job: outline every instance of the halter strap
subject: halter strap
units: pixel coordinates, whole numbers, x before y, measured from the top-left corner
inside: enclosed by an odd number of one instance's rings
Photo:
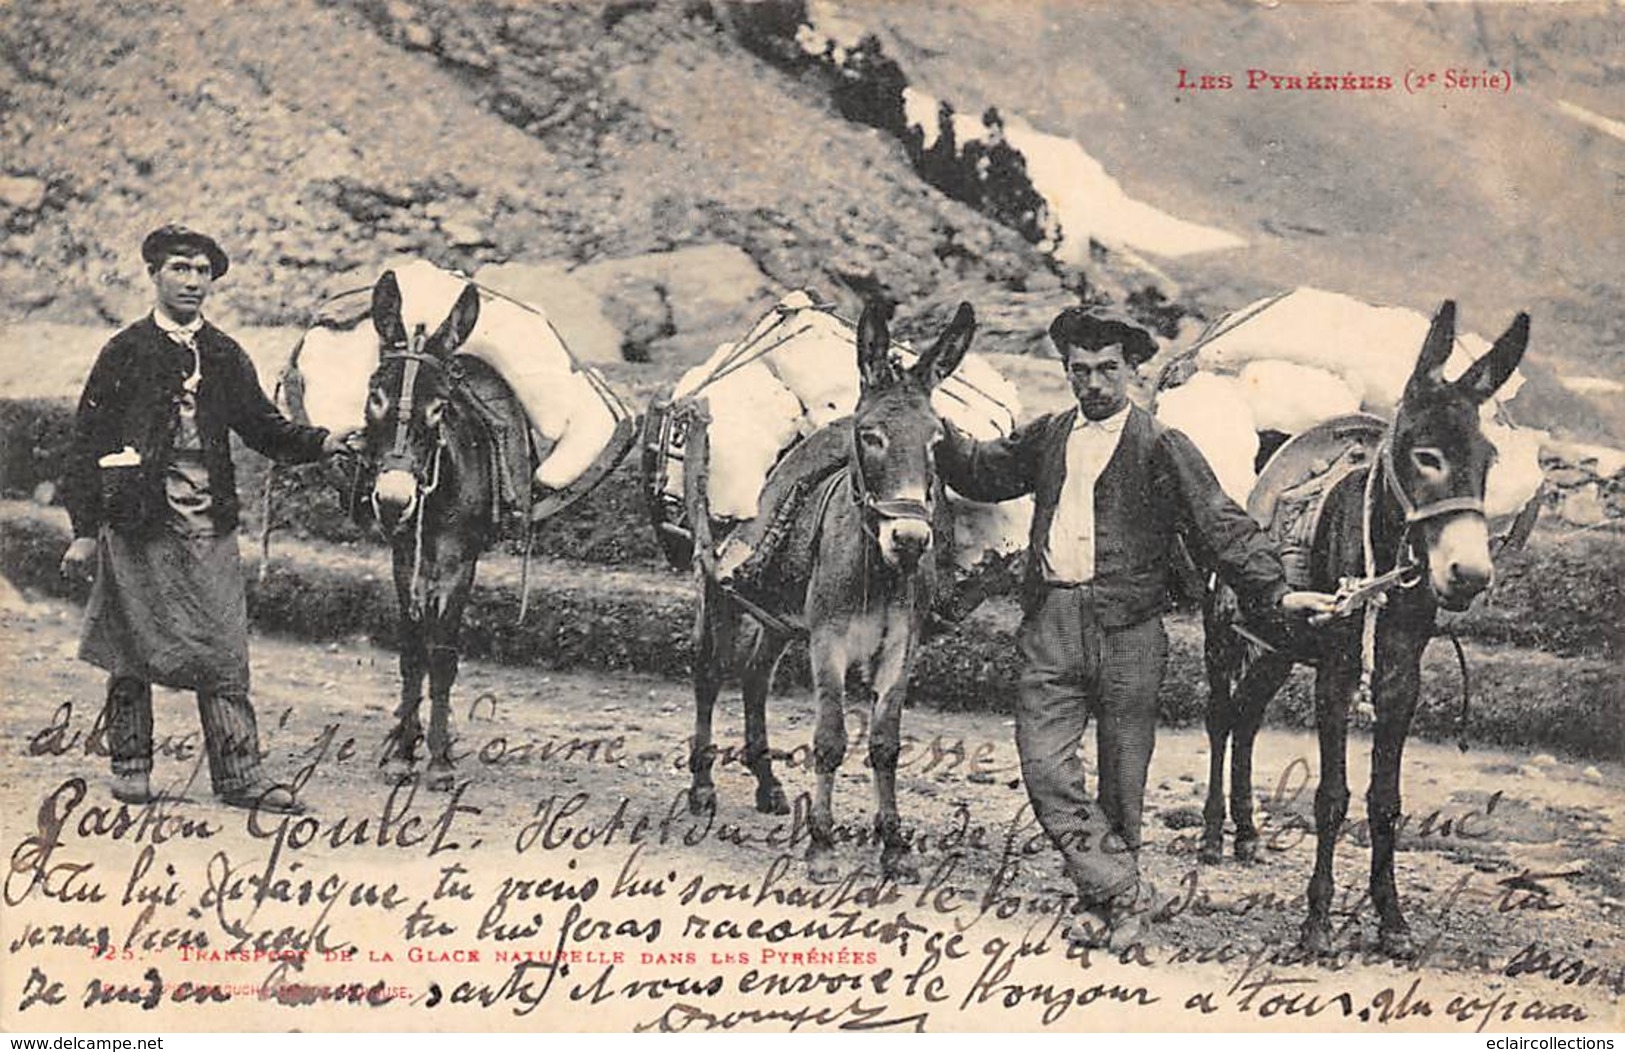
[[[444,360],[421,350],[427,338],[420,324],[414,333],[409,343],[387,346],[380,356],[380,361],[401,360],[405,362],[400,392],[395,405],[395,429],[391,448],[384,458],[386,462],[407,459],[409,442],[409,424],[415,400],[415,387],[418,373],[422,365],[427,364],[439,371],[447,367]]]
[[[1404,512],[1406,525],[1410,525],[1451,514],[1470,513],[1482,516],[1486,515],[1482,497],[1463,496],[1449,497],[1418,506],[1399,484],[1394,462],[1392,428],[1380,446],[1380,465],[1390,490]]]
[[[931,523],[932,511],[928,502],[914,499],[876,499],[870,491],[862,470],[862,463],[857,444],[855,422],[851,430],[850,483],[853,500],[860,508],[885,520],[911,520]]]

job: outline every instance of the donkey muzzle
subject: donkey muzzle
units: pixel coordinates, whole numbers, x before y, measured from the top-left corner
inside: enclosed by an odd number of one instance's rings
[[[912,571],[933,542],[933,531],[928,520],[912,517],[902,518],[885,518],[881,520],[878,532],[879,545],[883,558],[892,566],[907,571]]]
[[[1487,522],[1481,514],[1464,513],[1447,518],[1437,529],[1428,550],[1430,585],[1441,606],[1450,611],[1465,610],[1475,597],[1488,588],[1494,578],[1494,569],[1491,557]]]
[[[408,517],[415,506],[418,495],[417,479],[409,470],[393,469],[380,472],[375,482],[372,495],[374,506],[380,520],[388,524]]]

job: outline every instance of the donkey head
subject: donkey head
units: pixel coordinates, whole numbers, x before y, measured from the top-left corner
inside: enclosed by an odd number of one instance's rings
[[[471,334],[478,320],[480,301],[477,287],[468,284],[445,319],[432,334],[421,323],[409,334],[402,320],[400,288],[393,271],[385,271],[373,289],[371,316],[380,340],[380,362],[370,381],[365,413],[366,452],[378,471],[372,498],[379,522],[391,531],[410,519],[429,478],[448,408],[451,386],[447,360]]]
[[[1480,429],[1479,408],[1509,378],[1527,347],[1530,316],[1521,312],[1487,354],[1472,364],[1458,380],[1446,381],[1442,374],[1455,340],[1455,302],[1445,301],[1435,316],[1396,413],[1388,472],[1411,529],[1418,531],[1432,592],[1445,609],[1462,610],[1493,581],[1493,568],[1483,504],[1487,474],[1496,452]]]
[[[886,563],[905,572],[912,571],[933,541],[934,495],[936,484],[933,450],[943,431],[930,401],[932,389],[958,366],[971,343],[975,328],[975,316],[969,304],[963,302],[939,340],[906,371],[892,354],[885,307],[867,305],[858,325],[857,356],[861,392],[853,417],[854,452],[851,475],[866,518],[872,515],[877,524],[875,535]]]

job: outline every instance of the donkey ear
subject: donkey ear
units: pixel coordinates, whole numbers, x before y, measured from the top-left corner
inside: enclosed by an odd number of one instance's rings
[[[969,303],[961,302],[953,319],[934,345],[918,361],[909,374],[922,380],[928,388],[932,388],[953,372],[959,365],[971,345],[976,327],[974,311]]]
[[[425,345],[429,352],[439,356],[447,356],[457,350],[468,338],[477,324],[480,311],[480,300],[478,288],[472,284],[467,284],[447,317],[432,335]]]
[[[1439,387],[1443,382],[1443,370],[1454,346],[1456,306],[1454,300],[1445,300],[1433,318],[1412,374],[1407,385],[1407,392],[1417,389]]]
[[[384,347],[399,347],[406,343],[406,334],[401,315],[401,293],[393,270],[384,272],[375,285],[372,293],[371,316],[375,328]]]
[[[1530,315],[1520,312],[1508,328],[1485,355],[1472,364],[1456,382],[1455,386],[1475,402],[1483,403],[1504,384],[1518,364],[1527,347],[1530,328]]]
[[[866,390],[882,388],[894,383],[900,378],[893,362],[888,324],[890,308],[882,302],[872,301],[867,303],[860,318],[857,335],[857,363],[862,387]]]

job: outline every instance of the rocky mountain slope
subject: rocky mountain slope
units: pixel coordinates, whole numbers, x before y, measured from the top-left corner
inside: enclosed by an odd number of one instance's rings
[[[529,264],[526,281],[570,272],[609,321],[609,355],[693,361],[779,289],[813,285],[849,307],[875,291],[903,300],[921,329],[934,327],[961,297],[985,316],[984,349],[1024,352],[1055,307],[1086,297],[1128,301],[1172,335],[1183,312],[1209,317],[1281,286],[1306,283],[1425,310],[1453,295],[1476,328],[1495,329],[1517,308],[1537,315],[1530,404],[1544,422],[1590,437],[1625,436],[1618,392],[1564,390],[1553,370],[1607,378],[1618,370],[1623,143],[1559,105],[1619,116],[1619,5],[1325,8],[1186,5],[1178,15],[1119,4],[1052,3],[800,4],[402,0],[309,0],[107,5],[48,0],[0,6],[0,224],[0,321],[117,323],[141,309],[148,292],[133,245],[156,220],[176,218],[216,231],[233,252],[233,273],[217,292],[215,315],[229,324],[298,324],[324,292],[365,283],[389,260],[415,254],[473,272],[491,264]],[[1145,263],[1118,246],[1094,244],[1082,263],[1062,264],[1018,232],[928,183],[906,141],[856,120],[829,69],[774,62],[750,34],[804,17],[872,33],[902,81],[971,115],[990,107],[1080,144],[1133,194],[1180,217],[1240,235],[1246,247]],[[1448,65],[1515,70],[1511,93],[1339,95],[1175,91],[1178,69],[1395,72]],[[707,273],[659,254],[709,246],[725,264],[727,293],[750,301],[690,325],[675,307]]]

